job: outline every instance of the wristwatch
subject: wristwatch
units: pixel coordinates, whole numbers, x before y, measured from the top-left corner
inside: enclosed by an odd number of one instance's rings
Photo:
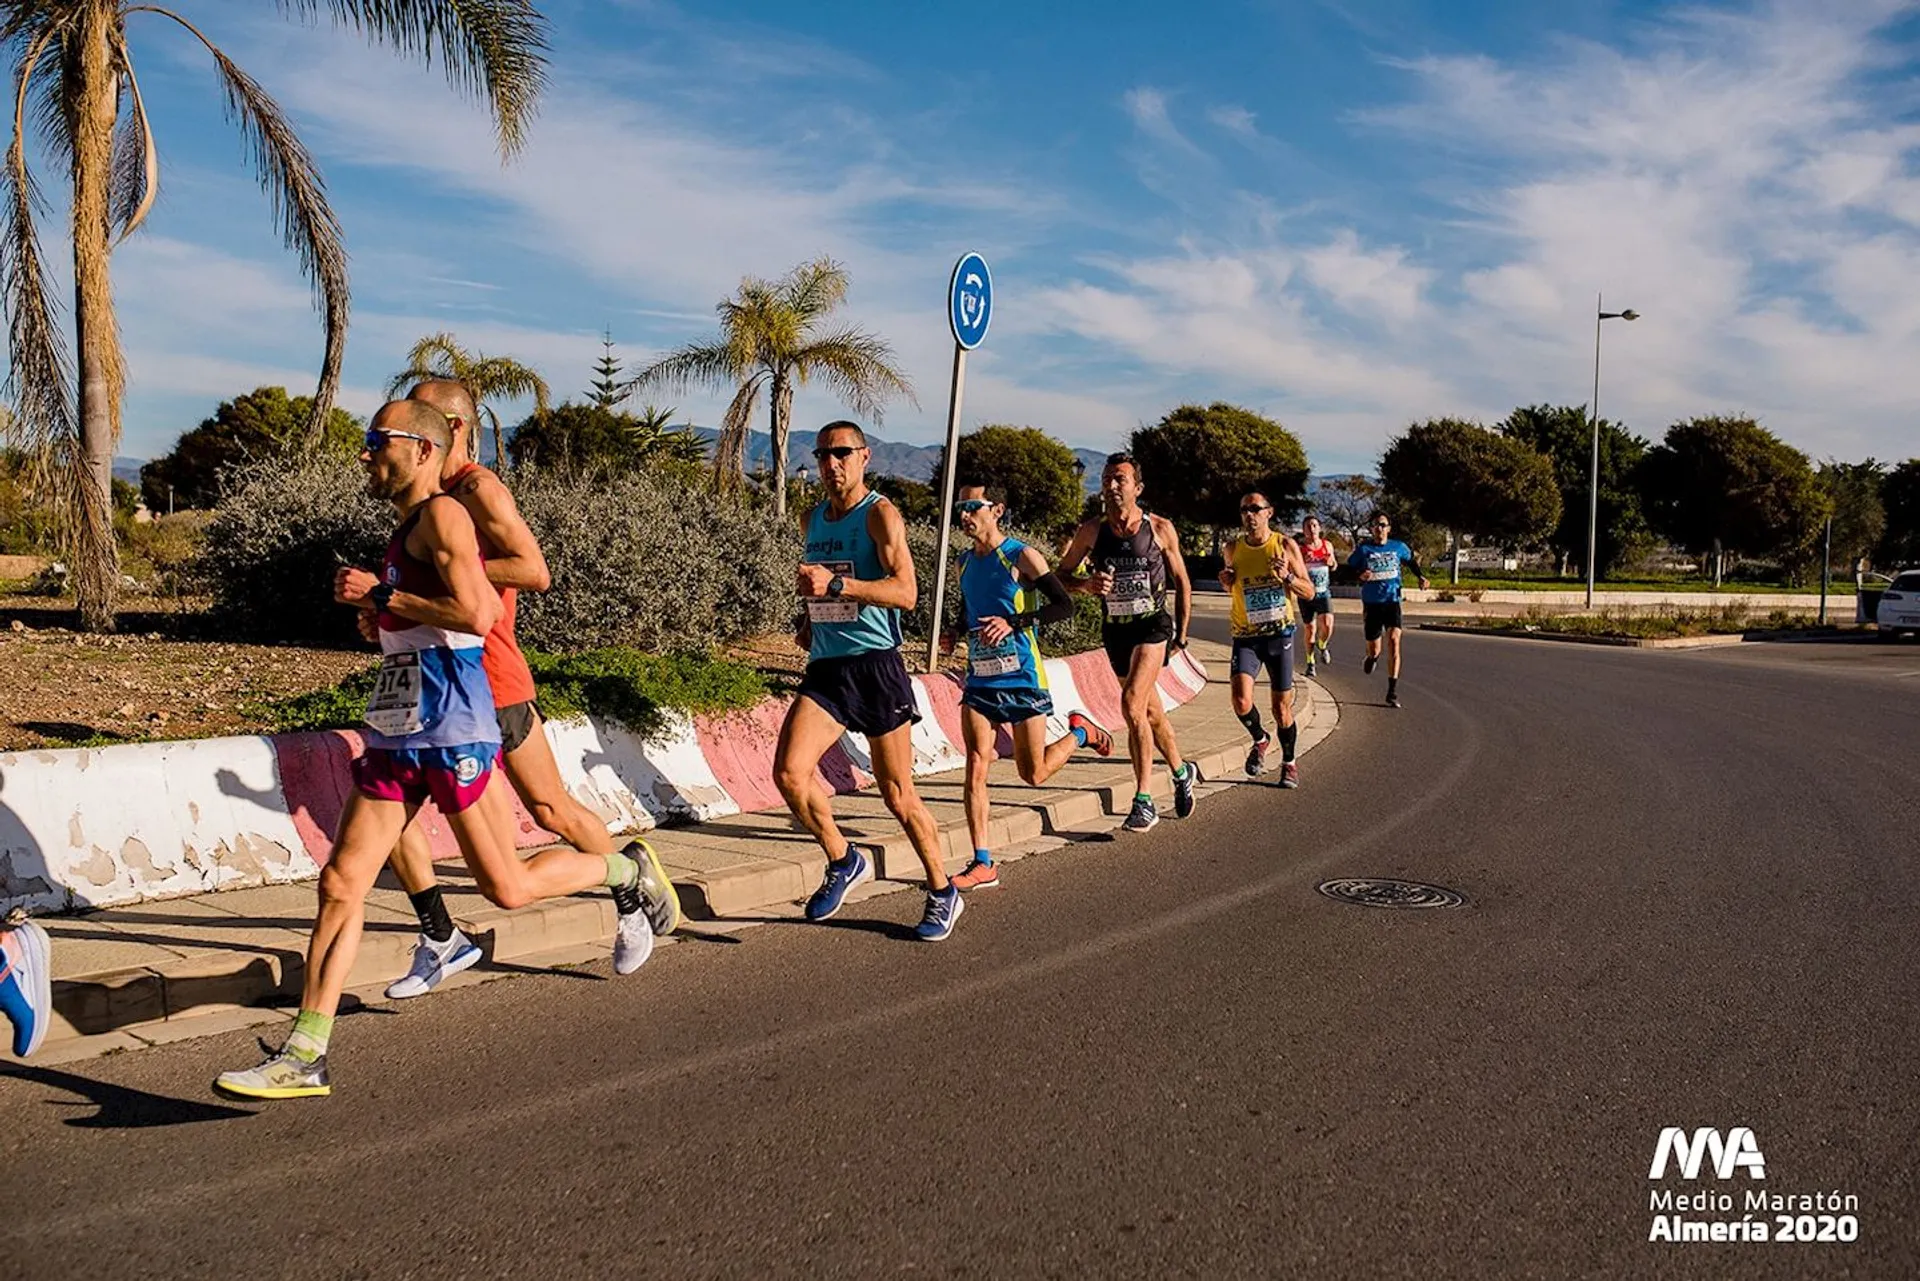
[[[366,598],[376,610],[385,611],[396,590],[395,586],[385,583],[380,583],[368,591]]]
[[[829,597],[840,597],[845,589],[845,579],[839,575],[835,575],[830,580],[827,586],[826,593]]]

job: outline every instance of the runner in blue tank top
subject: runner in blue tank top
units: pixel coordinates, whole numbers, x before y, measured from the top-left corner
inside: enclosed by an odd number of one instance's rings
[[[445,414],[419,401],[391,402],[374,415],[361,455],[371,496],[390,501],[401,519],[389,546],[381,576],[348,567],[335,574],[335,601],[374,614],[384,660],[367,712],[367,749],[353,764],[354,789],[346,800],[319,884],[319,909],[306,957],[300,1012],[282,1050],[256,1068],[220,1074],[216,1086],[229,1093],[265,1100],[329,1095],[327,1056],[334,1015],[358,951],[367,894],[402,832],[428,798],[438,805],[485,897],[506,909],[592,887],[636,884],[640,866],[626,854],[590,855],[568,848],[546,849],[523,862],[517,855],[506,793],[491,784],[502,739],[481,658],[482,641],[504,606],[488,581],[474,524],[464,507],[441,491],[441,458],[453,439]]]
[[[1035,787],[1056,773],[1077,747],[1092,744],[1100,756],[1112,753],[1112,735],[1080,711],[1068,716],[1068,733],[1050,744],[1043,738],[1053,706],[1037,636],[1037,626],[1071,617],[1074,602],[1039,550],[1001,531],[1005,503],[996,486],[960,485],[954,514],[973,546],[964,553],[960,579],[968,663],[962,698],[963,731],[967,750],[965,794],[967,819],[974,844],[974,859],[952,882],[963,891],[996,886],[999,878],[989,845],[989,770],[997,756],[997,727],[1009,726],[1019,777]],[[951,633],[942,639],[950,650],[959,638]]]
[[[1430,585],[1412,550],[1404,542],[1391,538],[1391,521],[1384,513],[1375,511],[1369,519],[1370,538],[1357,543],[1347,563],[1360,572],[1364,634],[1367,646],[1362,671],[1370,676],[1378,664],[1384,638],[1388,667],[1388,682],[1385,706],[1396,708],[1401,706],[1397,687],[1401,667],[1402,631],[1402,567],[1413,569],[1422,590]]]
[[[870,490],[863,479],[870,451],[860,426],[837,420],[817,433],[814,452],[827,496],[806,518],[806,553],[795,580],[804,609],[796,628],[810,659],[798,693],[788,710],[776,750],[775,781],[796,818],[817,839],[829,858],[822,884],[805,905],[808,920],[825,920],[839,911],[850,889],[872,876],[875,851],[863,850],[846,839],[833,818],[830,794],[821,786],[817,768],[825,753],[849,730],[866,736],[874,776],[883,800],[905,830],[926,871],[929,894],[917,935],[934,942],[948,936],[964,904],[941,867],[939,832],[913,784],[912,725],[919,719],[913,687],[900,652],[899,611],[917,604],[917,581],[903,520],[892,503]]]

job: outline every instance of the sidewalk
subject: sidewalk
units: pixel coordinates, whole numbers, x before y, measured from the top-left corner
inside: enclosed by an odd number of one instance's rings
[[[81,916],[40,918],[53,938],[55,1024],[34,1063],[53,1063],[196,1037],[288,1018],[299,987],[316,894],[311,883],[261,886],[112,908]],[[768,915],[790,912],[821,880],[825,855],[782,811],[762,811],[646,833],[678,888],[687,918],[682,933],[735,932]],[[615,921],[611,897],[600,890],[507,912],[487,903],[459,864],[440,864],[448,902],[456,923],[480,944],[488,960],[449,984],[596,960],[607,955]],[[1117,741],[1112,759],[1081,751],[1042,789],[1021,784],[1009,759],[994,766],[993,845],[996,852],[1118,826],[1134,790],[1121,730],[1115,726]],[[1171,713],[1184,752],[1210,781],[1240,778],[1248,740],[1228,705],[1228,647],[1196,640],[1192,651],[1208,669],[1208,689]],[[364,1003],[381,1003],[381,988],[407,969],[418,927],[405,895],[385,872],[369,899],[364,940],[347,990]],[[848,834],[881,846],[877,877],[897,890],[920,883],[919,861],[876,795],[869,791],[836,797],[835,810]],[[949,871],[958,871],[972,854],[962,806],[963,772],[951,771],[915,780],[941,829]],[[1333,699],[1312,682],[1300,681],[1296,693],[1302,754],[1323,740],[1339,720]],[[1164,767],[1156,769],[1158,791],[1170,798],[1171,784]]]

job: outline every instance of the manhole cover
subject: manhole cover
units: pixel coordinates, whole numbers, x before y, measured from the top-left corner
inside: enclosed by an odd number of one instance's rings
[[[1466,899],[1461,893],[1439,886],[1402,880],[1373,878],[1354,878],[1328,881],[1317,886],[1320,893],[1337,901],[1356,905],[1380,908],[1409,909],[1447,908],[1464,906]]]

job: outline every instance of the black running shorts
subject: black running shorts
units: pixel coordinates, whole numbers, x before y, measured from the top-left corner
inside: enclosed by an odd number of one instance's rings
[[[1383,602],[1363,602],[1363,618],[1364,636],[1367,641],[1377,640],[1387,630],[1397,630],[1402,628],[1402,601],[1396,600]]]
[[[812,701],[843,727],[870,737],[882,736],[920,719],[911,682],[899,649],[886,649],[842,657],[813,659],[807,666],[798,694]]]

